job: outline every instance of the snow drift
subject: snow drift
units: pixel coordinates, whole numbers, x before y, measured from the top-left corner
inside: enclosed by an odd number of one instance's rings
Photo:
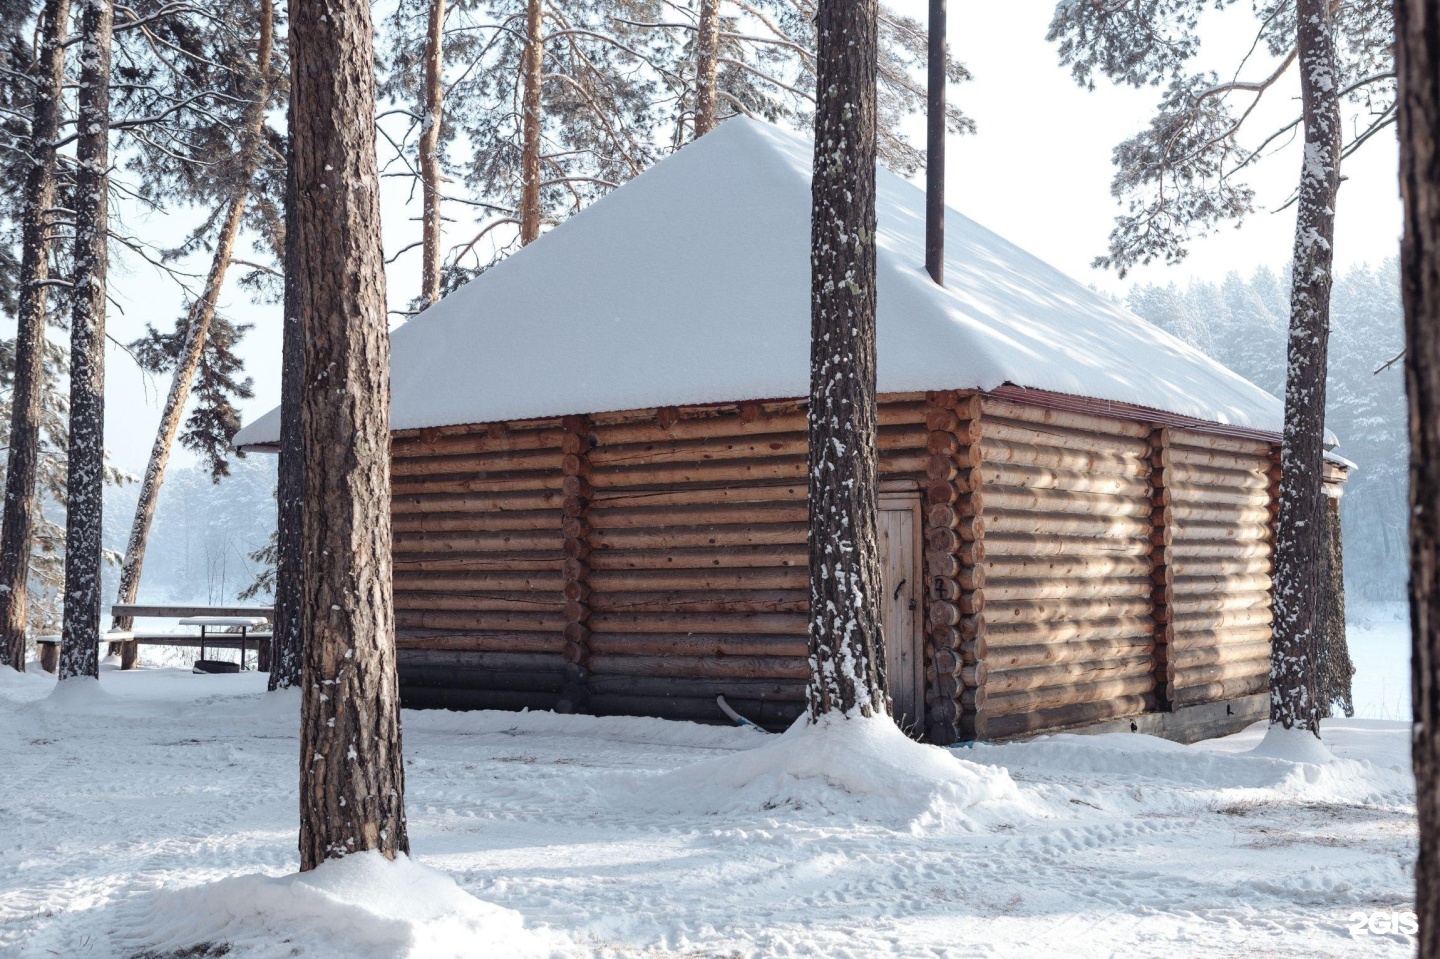
[[[480,901],[462,890],[449,876],[402,856],[390,862],[377,852],[366,852],[325,863],[312,872],[274,877],[258,874],[240,875],[199,886],[157,892],[132,923],[141,946],[153,950],[184,950],[200,946],[229,947],[232,954],[258,958],[303,955],[307,945],[323,943],[327,951],[341,951],[355,959],[472,959],[546,957],[557,953],[558,941],[545,933],[527,930],[520,913]]]

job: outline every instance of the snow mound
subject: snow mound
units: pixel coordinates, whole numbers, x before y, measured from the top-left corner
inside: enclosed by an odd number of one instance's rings
[[[1249,755],[1259,758],[1273,759],[1296,763],[1305,763],[1321,765],[1334,762],[1335,757],[1319,737],[1305,730],[1296,728],[1287,729],[1277,724],[1270,724],[1262,741],[1250,751]]]
[[[304,956],[308,947],[323,947],[329,955],[340,950],[353,959],[471,959],[543,957],[559,954],[561,943],[548,933],[525,929],[521,914],[478,900],[462,890],[449,876],[402,856],[391,862],[375,851],[325,863],[312,872],[274,877],[258,874],[235,876],[204,885],[158,891],[134,924],[139,946],[155,951],[229,947],[228,955],[250,957]]]
[[[581,714],[565,714],[540,710],[505,711],[497,710],[454,711],[427,709],[404,712],[405,728],[435,733],[455,733],[465,735],[496,734],[518,737],[544,736],[568,739],[589,739],[613,742],[684,747],[746,749],[766,741],[765,733],[753,727],[722,726],[647,717],[619,716],[600,717]]]
[[[645,779],[641,789],[627,789],[626,801],[662,810],[680,810],[712,815],[786,808],[847,815],[915,830],[934,824],[976,825],[987,810],[1005,816],[1028,802],[1005,770],[961,760],[948,750],[912,741],[887,717],[832,714],[812,724],[803,715],[789,730],[755,748]]]

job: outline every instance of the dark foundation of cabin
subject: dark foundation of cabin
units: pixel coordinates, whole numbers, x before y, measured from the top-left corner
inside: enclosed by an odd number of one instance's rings
[[[1118,405],[1004,386],[998,391],[884,395],[879,406],[880,523],[887,678],[900,722],[933,743],[1001,739],[1060,729],[1138,730],[1188,741],[1233,731],[1266,715],[1278,436]],[[806,443],[804,401],[785,400],[646,410],[396,432],[393,447],[395,596],[402,695],[407,707],[539,709],[721,722],[717,695],[758,724],[780,730],[803,712],[807,674]],[[1345,477],[1336,465],[1329,470],[1333,493]]]

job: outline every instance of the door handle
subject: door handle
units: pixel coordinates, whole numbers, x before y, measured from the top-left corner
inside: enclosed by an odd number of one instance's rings
[[[903,578],[896,587],[893,594],[892,599],[897,600],[900,592],[908,581],[909,580]]]

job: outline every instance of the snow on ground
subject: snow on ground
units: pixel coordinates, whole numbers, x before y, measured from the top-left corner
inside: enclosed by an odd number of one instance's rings
[[[1408,607],[1404,602],[1351,605],[1347,624],[1347,639],[1356,673],[1352,680],[1353,698],[1357,716],[1380,719],[1407,720],[1411,713],[1411,690],[1410,686],[1411,644]]]
[[[928,752],[857,727],[820,740],[655,720],[487,712],[403,714],[412,863],[389,866],[360,859],[296,880],[297,695],[265,695],[261,675],[206,676],[158,668],[106,673],[54,700],[52,678],[0,670],[0,864],[0,957],[238,957],[501,956],[714,957],[1411,955],[1406,938],[1353,931],[1358,919],[1411,908],[1415,804],[1404,723],[1359,719],[1328,722],[1324,734],[1335,760],[1321,764],[1250,755],[1264,728],[1190,748],[1139,735],[1045,737],[1033,742]],[[817,749],[856,749],[886,765],[832,773],[814,762]]]

